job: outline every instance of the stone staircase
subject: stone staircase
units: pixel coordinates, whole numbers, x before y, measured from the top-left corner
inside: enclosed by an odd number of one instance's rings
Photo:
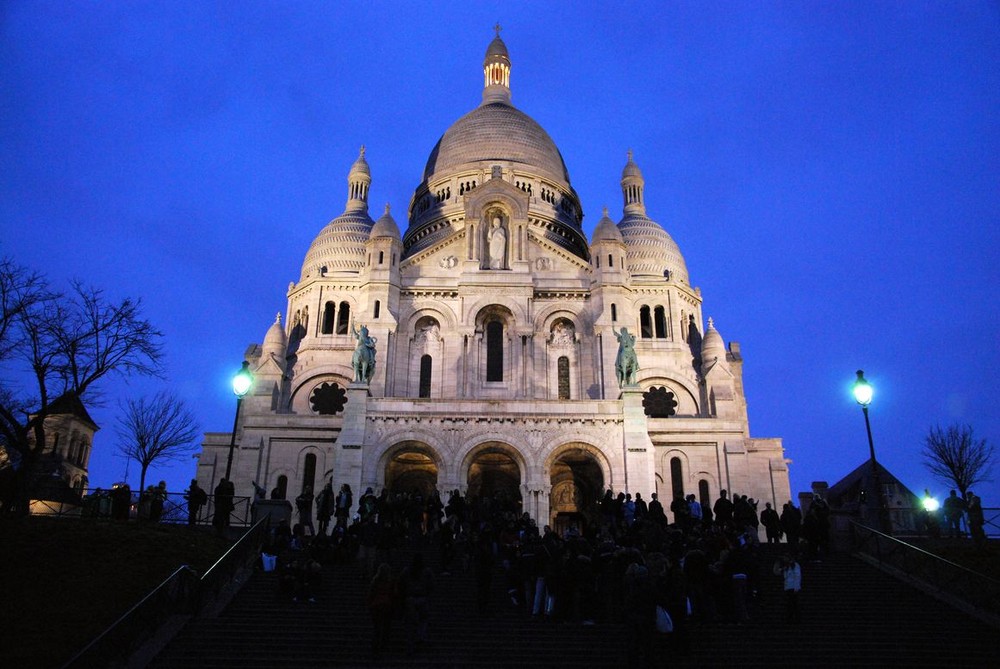
[[[477,612],[472,572],[436,576],[428,644],[408,654],[402,621],[395,621],[389,646],[375,660],[371,652],[372,625],[365,605],[366,590],[357,565],[326,566],[316,603],[294,602],[280,592],[276,575],[256,572],[218,618],[194,620],[150,665],[156,669],[216,669],[342,667],[626,667],[626,630],[621,624],[607,623],[589,626],[532,619],[513,609],[499,571],[493,581],[492,611],[485,616]],[[779,551],[765,546],[761,548],[762,585],[750,611],[751,621],[743,625],[712,623],[690,626],[690,649],[680,654],[670,634],[657,637],[658,666],[687,667],[915,667],[995,667],[1000,657],[999,632],[961,614],[846,555],[831,555],[822,562],[803,564],[802,623],[785,624],[780,578],[770,575],[770,566]],[[413,548],[395,555],[394,568],[406,565]],[[436,551],[429,548],[424,551],[432,568]]]

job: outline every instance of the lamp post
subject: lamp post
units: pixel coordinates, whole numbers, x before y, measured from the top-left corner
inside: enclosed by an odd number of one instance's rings
[[[254,378],[249,369],[249,362],[243,361],[241,370],[234,377],[232,383],[233,391],[237,398],[236,411],[228,454],[225,477],[228,481],[230,479],[233,456],[240,409],[243,398],[249,391],[252,386]]]
[[[863,376],[863,370],[856,370],[857,378],[853,387],[853,393],[857,403],[861,406],[865,419],[872,469],[872,474],[875,488],[880,530],[885,534],[892,534],[891,523],[885,501],[880,472],[875,453],[869,417],[868,407],[872,400],[873,394],[873,388]]]

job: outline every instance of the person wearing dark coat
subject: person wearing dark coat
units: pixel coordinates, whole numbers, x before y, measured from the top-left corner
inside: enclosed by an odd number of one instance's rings
[[[797,550],[801,533],[802,517],[801,512],[790,500],[783,505],[783,510],[780,517],[781,527],[786,537],[788,544]]]
[[[765,506],[765,510],[761,512],[760,521],[764,525],[768,544],[772,543],[776,544],[780,542],[781,534],[781,521],[776,511],[772,508],[769,502]]]
[[[213,518],[213,525],[221,535],[230,524],[230,516],[234,508],[234,503],[235,489],[233,483],[224,477],[219,482],[214,491],[214,498],[215,508]]]
[[[652,493],[651,500],[648,505],[648,513],[649,519],[661,526],[664,526],[668,523],[662,505],[659,501],[656,493]]]
[[[728,498],[728,491],[724,489],[720,491],[720,496],[713,505],[713,510],[717,525],[724,527],[730,524],[733,519],[733,504]]]

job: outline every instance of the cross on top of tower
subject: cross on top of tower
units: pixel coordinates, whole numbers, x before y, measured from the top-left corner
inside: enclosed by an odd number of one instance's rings
[[[496,34],[497,38],[498,36],[499,38],[502,28],[498,21],[494,27]]]

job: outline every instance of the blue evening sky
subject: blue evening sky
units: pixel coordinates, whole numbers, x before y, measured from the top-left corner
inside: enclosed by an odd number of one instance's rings
[[[120,296],[142,297],[147,316],[166,333],[166,381],[107,382],[91,467],[91,484],[106,486],[123,477],[126,463],[114,455],[117,402],[167,386],[189,401],[204,431],[229,431],[235,403],[228,386],[248,344],[262,340],[319,229],[345,207],[347,171],[364,143],[372,172],[372,216],[388,201],[400,226],[430,150],[449,125],[480,102],[482,59],[498,20],[511,55],[513,103],[538,121],[559,146],[584,207],[588,237],[605,206],[621,218],[620,174],[630,147],[644,173],[648,211],[677,241],[723,339],[741,342],[752,436],[784,438],[794,492],[806,490],[812,480],[836,481],[869,456],[862,415],[849,393],[855,370],[862,367],[877,390],[871,413],[878,458],[914,490],[947,491],[919,464],[922,442],[930,424],[970,423],[979,435],[999,443],[1000,245],[1000,10],[995,2],[471,2],[90,2],[13,0],[0,4],[0,252],[44,273],[61,288],[76,276]],[[194,472],[193,462],[150,472],[180,490]],[[978,488],[988,506],[1000,504],[1000,471]]]

